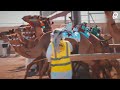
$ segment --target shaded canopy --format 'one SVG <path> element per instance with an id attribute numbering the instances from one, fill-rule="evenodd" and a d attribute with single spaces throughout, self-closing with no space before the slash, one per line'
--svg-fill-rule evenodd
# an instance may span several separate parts
<path id="1" fill-rule="evenodd" d="M 49 17 L 51 21 L 52 20 L 59 17 L 65 16 L 72 11 L 60 11 L 62 12 L 59 11 L 54 13 L 53 14 L 48 16 L 48 19 Z"/>

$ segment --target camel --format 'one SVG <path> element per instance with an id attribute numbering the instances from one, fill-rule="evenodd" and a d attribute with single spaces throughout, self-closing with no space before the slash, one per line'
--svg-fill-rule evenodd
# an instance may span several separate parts
<path id="1" fill-rule="evenodd" d="M 95 36 L 96 35 L 90 34 L 89 41 L 93 44 L 95 52 L 96 53 L 106 53 L 104 52 L 109 53 L 111 52 L 111 49 L 110 49 L 108 41 L 111 40 L 112 37 L 110 37 L 104 40 L 104 38 L 101 39 L 103 40 L 98 40 L 100 39 Z M 106 77 L 111 77 L 110 74 L 110 73 L 112 66 L 115 68 L 116 68 L 115 64 L 113 65 L 113 63 L 112 59 L 111 61 L 105 60 L 107 61 L 104 61 L 98 62 L 93 65 L 92 64 L 93 69 L 96 69 L 92 71 L 97 71 L 93 73 L 95 74 L 92 76 L 97 76 L 97 78 L 101 77 L 96 75 L 100 75 L 100 71 L 104 72 L 103 73 L 103 74 L 108 73 L 106 75 L 108 76 Z M 83 31 L 79 26 L 79 32 L 83 32 Z M 105 72 L 105 68 L 109 70 L 106 72 Z M 118 62 L 115 62 L 114 63 L 116 63 L 117 66 L 118 64 Z M 118 71 L 117 69 L 117 73 L 120 73 Z M 101 70 L 100 69 L 101 67 Z M 119 74 L 118 75 L 119 77 Z"/>
<path id="2" fill-rule="evenodd" d="M 30 30 L 31 25 L 29 28 L 29 26 L 27 27 L 23 27 L 23 31 L 22 32 L 17 29 L 15 30 L 16 36 L 20 39 L 16 40 L 17 39 L 13 40 L 15 41 L 10 43 L 12 44 L 15 43 L 15 42 L 21 44 L 19 45 L 23 44 L 23 46 L 22 46 L 18 48 L 19 47 L 13 47 L 18 50 L 16 51 L 21 55 L 27 58 L 35 58 L 39 56 L 40 56 L 41 52 L 39 53 L 40 49 L 42 52 L 42 48 L 39 48 L 39 43 L 40 37 L 45 33 L 43 32 L 42 31 L 42 27 L 41 29 L 42 26 L 41 25 L 39 26 L 40 25 L 33 27 L 34 30 L 32 30 L 32 28 Z M 23 32 L 25 29 L 24 36 L 27 36 L 28 33 L 26 32 L 36 31 L 28 35 L 31 35 L 31 37 L 34 36 L 34 38 L 26 39 L 28 40 L 24 39 L 23 34 Z M 12 35 L 10 37 L 9 35 L 8 37 L 9 41 L 11 37 L 12 36 L 12 38 L 16 38 L 13 36 L 15 35 L 10 34 Z M 39 54 L 34 54 L 33 52 L 35 52 Z M 36 16 L 31 17 L 34 18 L 36 18 Z M 40 24 L 44 24 L 41 22 L 40 22 Z M 45 26 L 46 24 L 44 20 Z M 34 44 L 35 45 L 33 45 L 30 44 Z M 28 45 L 32 45 L 31 46 L 30 46 Z M 21 53 L 22 51 L 22 55 Z M 24 18 L 25 20 L 25 17 Z M 38 22 L 39 24 L 39 21 Z"/>
<path id="3" fill-rule="evenodd" d="M 107 26 L 109 31 L 111 35 L 116 41 L 120 42 L 120 35 L 119 37 L 120 33 L 120 28 L 118 28 L 115 22 L 115 21 L 112 16 L 113 16 L 113 11 L 104 11 L 106 18 Z"/>
<path id="4" fill-rule="evenodd" d="M 120 42 L 120 35 L 119 37 L 120 33 L 120 28 L 118 28 L 115 22 L 115 21 L 112 16 L 113 16 L 113 11 L 104 11 L 106 18 L 107 26 L 110 34 L 114 39 L 115 41 Z M 112 60 L 111 64 L 112 62 L 112 64 L 115 68 L 119 75 L 118 78 L 120 78 L 120 72 L 119 65 L 120 67 L 119 61 L 115 60 Z"/>

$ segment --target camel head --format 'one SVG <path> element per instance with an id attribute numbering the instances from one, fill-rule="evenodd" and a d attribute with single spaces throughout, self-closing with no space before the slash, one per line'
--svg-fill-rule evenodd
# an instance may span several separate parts
<path id="1" fill-rule="evenodd" d="M 41 20 L 40 17 L 41 16 L 33 15 L 35 16 L 27 15 L 29 16 L 25 16 L 22 18 L 25 22 L 29 23 L 32 27 L 40 27 L 44 26 L 44 25 Z"/>
<path id="2" fill-rule="evenodd" d="M 50 22 L 50 19 L 46 17 L 41 17 L 37 15 L 32 16 L 28 15 L 29 16 L 25 16 L 22 18 L 25 22 L 29 23 L 32 27 L 40 27 L 44 29 L 51 29 L 51 25 L 55 23 L 54 22 Z"/>
<path id="3" fill-rule="evenodd" d="M 105 14 L 109 16 L 111 15 L 112 16 L 113 15 L 113 11 L 104 11 Z"/>
<path id="4" fill-rule="evenodd" d="M 51 24 L 52 26 L 54 24 L 53 20 L 52 23 L 49 18 L 45 17 L 40 17 L 40 19 L 44 24 L 43 28 L 42 26 L 44 32 L 52 31 L 52 29 Z"/>
<path id="5" fill-rule="evenodd" d="M 113 11 L 104 11 L 106 18 L 107 21 L 110 21 L 113 17 Z"/>

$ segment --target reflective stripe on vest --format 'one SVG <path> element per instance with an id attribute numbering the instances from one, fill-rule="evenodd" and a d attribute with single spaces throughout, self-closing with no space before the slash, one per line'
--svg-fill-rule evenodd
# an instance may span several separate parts
<path id="1" fill-rule="evenodd" d="M 72 63 L 70 62 L 66 62 L 68 63 L 60 64 L 51 64 L 51 66 L 62 66 L 67 65 Z"/>
<path id="2" fill-rule="evenodd" d="M 58 60 L 62 59 L 69 58 L 68 56 L 64 56 L 60 58 L 51 58 L 51 60 Z"/>

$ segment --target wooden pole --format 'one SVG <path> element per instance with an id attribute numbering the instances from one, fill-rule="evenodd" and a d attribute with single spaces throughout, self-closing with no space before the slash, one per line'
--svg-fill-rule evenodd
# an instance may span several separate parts
<path id="1" fill-rule="evenodd" d="M 112 39 L 112 43 L 115 44 L 115 42 L 113 38 Z M 116 48 L 114 46 L 114 53 L 116 53 Z"/>
<path id="2" fill-rule="evenodd" d="M 120 53 L 95 53 L 93 54 L 76 54 L 70 55 L 71 62 L 72 61 L 82 61 L 95 60 L 99 60 L 112 59 L 120 59 Z"/>
<path id="3" fill-rule="evenodd" d="M 108 45 L 112 48 L 115 48 L 120 47 L 120 44 L 110 44 Z"/>

